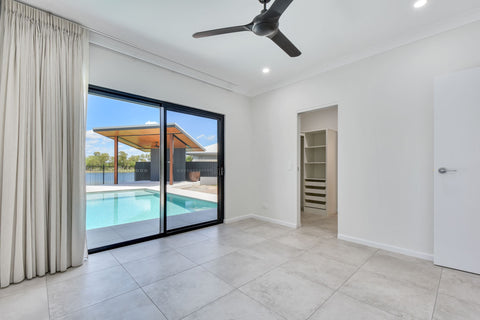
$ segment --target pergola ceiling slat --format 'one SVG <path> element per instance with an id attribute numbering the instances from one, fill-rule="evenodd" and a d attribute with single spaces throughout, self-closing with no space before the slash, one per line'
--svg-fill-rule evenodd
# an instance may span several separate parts
<path id="1" fill-rule="evenodd" d="M 160 126 L 142 125 L 138 126 L 111 127 L 105 128 L 94 128 L 93 131 L 108 138 L 114 139 L 118 137 L 119 142 L 125 144 L 142 151 L 147 152 L 160 146 Z M 186 148 L 190 151 L 203 151 L 205 150 L 201 144 L 196 141 L 186 132 L 176 124 L 168 124 L 166 130 L 167 136 L 167 148 L 170 148 L 171 141 L 168 137 L 174 134 L 174 148 Z"/>

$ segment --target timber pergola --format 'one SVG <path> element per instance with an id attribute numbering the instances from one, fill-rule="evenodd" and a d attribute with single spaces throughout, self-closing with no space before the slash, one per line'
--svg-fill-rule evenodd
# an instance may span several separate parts
<path id="1" fill-rule="evenodd" d="M 160 141 L 161 137 L 161 132 L 160 125 L 135 125 L 133 126 L 110 127 L 98 128 L 93 128 L 94 132 L 114 140 L 114 184 L 118 184 L 118 144 L 119 142 L 144 152 L 151 152 L 152 149 L 159 149 L 161 145 Z M 173 162 L 174 149 L 184 148 L 190 151 L 205 151 L 204 147 L 200 144 L 176 123 L 172 123 L 166 125 L 166 144 L 169 151 L 169 157 L 170 161 L 169 170 L 169 185 L 173 184 Z"/>

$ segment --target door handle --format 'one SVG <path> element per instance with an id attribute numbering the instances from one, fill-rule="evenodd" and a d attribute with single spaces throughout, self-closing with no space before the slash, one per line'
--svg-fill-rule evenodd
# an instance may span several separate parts
<path id="1" fill-rule="evenodd" d="M 438 172 L 441 174 L 445 174 L 449 172 L 450 172 L 454 173 L 458 171 L 456 170 L 449 169 L 442 167 L 438 169 Z"/>

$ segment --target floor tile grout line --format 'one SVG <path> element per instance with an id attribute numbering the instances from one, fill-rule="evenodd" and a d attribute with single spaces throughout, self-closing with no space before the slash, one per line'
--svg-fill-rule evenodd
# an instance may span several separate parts
<path id="1" fill-rule="evenodd" d="M 47 279 L 49 275 L 46 272 L 45 277 L 45 286 L 47 298 L 47 306 L 49 317 L 49 319 L 52 319 L 52 316 L 50 310 L 50 305 L 49 288 Z M 84 257 L 84 264 L 86 259 L 87 262 L 88 260 L 88 256 L 86 257 Z M 66 280 L 61 280 L 56 283 L 59 283 L 63 281 L 70 280 L 68 279 L 64 279 Z M 72 278 L 71 279 L 75 278 L 82 275 L 79 275 Z M 104 268 L 106 269 L 101 269 L 104 270 L 109 268 Z M 81 267 L 80 265 L 79 267 Z M 51 276 L 53 276 L 52 274 Z"/>
<path id="2" fill-rule="evenodd" d="M 222 281 L 233 287 L 234 289 L 238 289 L 238 287 L 234 286 L 235 285 L 229 283 L 226 279 L 222 278 L 221 276 L 214 273 L 202 265 L 200 265 L 201 267 L 212 275 L 216 277 Z"/>
<path id="3" fill-rule="evenodd" d="M 369 303 L 365 302 L 361 300 L 356 297 L 344 292 L 340 293 L 356 301 L 382 311 L 395 317 L 399 317 L 399 315 L 390 311 L 379 306 L 373 305 Z M 383 278 L 388 278 L 384 274 L 378 273 L 371 271 L 363 271 L 370 273 L 374 275 L 380 276 Z M 369 260 L 375 255 L 383 249 L 377 249 L 377 250 L 365 263 Z M 404 281 L 397 279 L 392 279 L 393 281 L 400 282 L 404 282 Z M 410 314 L 410 313 L 406 313 L 411 317 L 414 317 L 416 320 L 416 316 Z M 425 290 L 428 290 L 422 287 L 416 286 L 416 287 Z M 354 272 L 356 273 L 361 270 L 358 270 Z"/>
<path id="4" fill-rule="evenodd" d="M 205 270 L 217 278 L 236 289 L 238 289 L 242 286 L 250 282 L 250 281 L 246 282 L 246 283 L 241 285 L 238 287 L 230 283 L 225 279 L 224 280 L 221 276 L 214 273 L 204 266 L 204 265 L 213 261 L 214 260 L 219 259 L 233 253 L 235 253 L 245 248 L 238 248 L 234 251 L 228 253 L 224 255 L 218 257 L 209 261 L 207 261 L 203 263 L 197 263 L 193 261 L 174 248 L 175 251 L 179 254 L 198 266 L 202 267 Z M 268 270 L 257 277 L 254 280 L 260 277 L 266 273 L 272 270 L 277 267 L 273 267 L 273 268 Z M 193 269 L 193 267 L 188 269 L 188 270 Z M 266 241 L 267 239 L 263 240 L 261 241 Z"/>
<path id="5" fill-rule="evenodd" d="M 323 253 L 322 252 L 310 251 L 314 248 L 304 250 L 312 254 L 316 254 L 321 256 L 325 258 L 333 261 L 339 263 L 345 264 L 349 266 L 356 267 L 357 267 L 357 265 L 351 262 L 348 262 L 332 255 Z M 378 249 L 374 249 L 376 250 L 372 252 L 372 256 L 368 257 L 367 261 L 368 260 L 380 250 Z M 352 247 L 347 246 L 349 245 L 340 244 L 343 246 L 349 247 L 350 248 L 354 248 Z M 372 247 L 367 247 L 370 248 Z"/>
<path id="6" fill-rule="evenodd" d="M 200 265 L 194 265 L 192 266 L 187 268 L 169 275 L 162 278 L 149 283 L 142 286 L 134 279 L 135 281 L 139 286 L 141 288 L 154 284 L 160 281 L 162 281 L 177 275 L 184 272 L 189 271 L 195 268 L 200 267 Z M 133 278 L 134 278 L 130 273 L 128 274 Z"/>
<path id="7" fill-rule="evenodd" d="M 269 306 L 265 305 L 262 301 L 257 300 L 256 298 L 251 296 L 246 292 L 242 291 L 240 288 L 245 286 L 254 281 L 267 274 L 268 273 L 272 272 L 277 269 L 281 268 L 281 267 L 289 262 L 293 259 L 299 256 L 300 255 L 290 258 L 292 259 L 287 259 L 287 260 L 272 268 L 266 272 L 238 287 L 237 288 L 240 292 L 258 303 L 277 315 L 284 319 L 286 319 L 283 315 L 279 314 L 276 310 L 272 310 Z M 310 281 L 314 283 L 316 282 L 312 281 Z"/>
<path id="8" fill-rule="evenodd" d="M 448 292 L 442 292 L 441 294 L 465 303 L 467 304 L 471 304 L 480 307 L 480 302 L 475 302 L 464 299 L 453 295 Z M 464 271 L 458 270 L 459 272 L 463 272 Z"/>
<path id="9" fill-rule="evenodd" d="M 234 285 L 230 283 L 225 279 L 219 275 L 215 274 L 215 273 L 204 266 L 204 264 L 206 264 L 212 262 L 213 260 L 210 261 L 200 265 L 201 266 L 207 271 L 218 278 L 230 285 L 236 289 L 241 289 L 239 288 L 253 281 L 267 273 L 277 267 L 278 266 L 276 266 L 271 269 L 269 269 L 265 272 L 251 280 L 238 286 Z M 239 252 L 238 251 L 237 249 L 237 251 L 229 253 L 230 254 Z M 256 258 L 260 260 L 262 259 L 258 258 Z M 218 257 L 221 258 L 223 257 Z"/>
<path id="10" fill-rule="evenodd" d="M 145 291 L 143 288 L 143 287 L 140 286 L 140 289 L 147 298 L 157 309 L 162 314 L 164 318 L 168 320 L 168 318 L 167 317 L 159 307 Z"/>
<path id="11" fill-rule="evenodd" d="M 427 291 L 431 289 L 426 287 L 420 286 L 414 282 L 410 281 L 409 279 L 405 279 L 397 278 L 394 276 L 389 276 L 376 270 L 365 270 L 365 272 L 367 272 L 371 274 L 379 276 L 383 278 L 389 278 L 393 281 L 402 283 L 409 284 L 419 289 Z M 381 251 L 383 250 L 381 249 L 377 249 L 377 250 L 374 255 L 375 255 Z"/>
<path id="12" fill-rule="evenodd" d="M 53 319 L 52 318 L 50 310 L 50 300 L 48 287 L 47 282 L 47 273 L 45 276 L 45 286 L 47 298 L 47 307 L 49 318 L 49 319 Z"/>
<path id="13" fill-rule="evenodd" d="M 273 267 L 264 273 L 245 283 L 238 287 L 237 288 L 241 293 L 245 295 L 251 299 L 255 301 L 269 310 L 282 318 L 286 319 L 283 315 L 279 314 L 276 310 L 272 310 L 269 306 L 265 305 L 262 301 L 258 301 L 256 298 L 251 296 L 247 293 L 241 290 L 241 287 L 243 287 L 254 281 L 267 274 L 268 273 L 272 272 L 276 269 L 280 268 L 284 265 L 291 261 L 293 259 L 298 257 L 303 253 L 309 252 L 307 251 L 309 250 L 304 250 L 296 249 L 301 251 L 303 252 L 299 254 L 294 257 L 290 258 L 276 266 Z M 378 250 L 377 250 L 371 255 L 373 256 Z M 313 311 L 312 315 L 316 312 L 317 308 L 315 311 Z M 308 319 L 311 315 L 310 315 L 305 319 Z M 273 240 L 271 239 L 265 239 L 268 240 Z M 368 261 L 371 257 L 369 257 Z M 326 301 L 325 299 L 324 304 Z"/>
<path id="14" fill-rule="evenodd" d="M 345 296 L 362 304 L 366 305 L 370 307 L 386 313 L 395 317 L 402 317 L 402 315 L 399 315 L 392 312 L 390 310 L 384 309 L 379 306 L 373 305 L 364 301 L 360 300 L 356 297 L 344 292 L 341 292 L 339 293 Z M 408 313 L 408 315 L 409 315 L 412 320 L 416 320 L 417 318 Z M 415 318 L 411 318 L 411 317 L 413 317 Z"/>
<path id="15" fill-rule="evenodd" d="M 88 274 L 92 274 L 104 271 L 120 266 L 121 264 L 119 263 L 118 265 L 114 265 L 90 272 L 88 272 L 76 275 L 66 279 L 60 280 L 52 280 L 50 281 L 55 281 L 50 284 L 52 285 L 78 278 L 82 276 L 84 276 Z M 70 272 L 74 270 L 73 268 L 80 268 L 81 266 L 77 267 L 72 267 L 63 272 L 58 272 L 58 274 L 65 274 L 65 273 L 70 271 Z M 49 275 L 52 277 L 54 277 L 57 273 Z M 48 280 L 47 283 L 48 285 Z"/>
<path id="16" fill-rule="evenodd" d="M 248 284 L 273 271 L 276 269 L 281 267 L 287 263 L 292 259 L 299 257 L 302 254 L 300 254 L 296 256 L 291 258 L 287 258 L 286 261 L 282 262 L 281 262 L 277 265 L 271 267 L 266 271 L 260 275 L 259 275 L 253 279 L 246 282 L 238 287 L 236 288 L 240 289 L 240 287 L 242 287 Z M 255 257 L 254 257 L 262 261 L 263 261 L 263 259 Z M 251 256 L 249 257 L 253 257 L 254 256 Z"/>
<path id="17" fill-rule="evenodd" d="M 443 271 L 451 271 L 470 276 L 479 277 L 480 275 L 472 272 L 466 271 L 443 266 L 445 267 L 442 267 L 442 273 L 443 275 Z M 446 295 L 447 296 L 458 300 L 469 304 L 473 304 L 479 307 L 480 307 L 480 302 L 475 302 L 467 300 L 464 299 L 453 295 L 448 292 L 442 292 L 442 295 Z"/>
<path id="18" fill-rule="evenodd" d="M 254 301 L 258 303 L 275 314 L 279 316 L 284 319 L 287 319 L 282 315 L 281 315 L 274 310 L 271 309 L 260 301 L 257 300 L 241 290 L 239 289 L 242 287 L 252 282 L 270 272 L 271 272 L 276 269 L 287 263 L 292 259 L 299 256 L 295 256 L 275 266 L 273 266 L 263 273 L 252 279 L 238 286 L 229 283 L 224 279 L 220 276 L 215 274 L 206 268 L 204 266 L 203 268 L 212 274 L 233 287 L 235 289 L 231 292 L 237 290 L 242 294 L 243 294 Z M 260 260 L 264 260 L 259 258 L 258 258 L 254 257 Z M 262 241 L 265 241 L 270 239 L 266 239 Z M 241 248 L 236 251 L 243 249 Z"/>
<path id="19" fill-rule="evenodd" d="M 53 317 L 50 313 L 50 301 L 48 297 L 48 285 L 47 287 L 47 299 L 49 311 L 49 318 L 53 319 L 57 318 L 58 319 L 70 314 L 72 314 L 79 311 L 96 305 L 109 300 L 131 292 L 136 290 L 140 288 L 137 288 L 123 292 L 101 300 L 97 302 L 87 305 L 71 311 L 59 317 Z M 70 280 L 81 276 L 107 270 L 113 268 L 122 266 L 123 270 L 124 269 L 122 265 L 120 263 L 119 265 L 106 268 L 101 270 L 76 276 L 74 278 L 62 280 L 58 282 L 56 283 L 58 283 Z M 138 286 L 138 283 L 133 278 L 127 270 L 127 274 L 133 279 Z"/>
<path id="20" fill-rule="evenodd" d="M 331 295 L 318 307 L 306 318 L 306 320 L 310 319 L 314 314 L 324 306 L 327 302 L 328 301 L 350 280 L 372 257 L 376 255 L 376 254 L 379 250 L 377 249 L 360 265 L 358 267 L 347 279 L 345 279 L 339 287 L 331 293 Z"/>
<path id="21" fill-rule="evenodd" d="M 439 292 L 440 287 L 443 273 L 443 268 L 441 268 L 441 270 L 438 282 L 436 293 L 435 300 L 432 312 L 431 319 L 432 320 L 434 319 L 434 317 L 436 309 L 437 303 Z"/>
<path id="22" fill-rule="evenodd" d="M 181 255 L 190 261 L 191 261 L 197 265 L 193 267 L 175 274 L 175 275 L 180 273 L 186 271 L 190 270 L 194 268 L 200 267 L 204 270 L 217 278 L 228 285 L 236 289 L 236 287 L 232 285 L 222 278 L 217 275 L 213 273 L 204 266 L 204 264 L 209 263 L 210 261 L 200 264 L 194 262 L 182 254 L 183 253 L 177 252 Z M 154 282 L 154 283 L 159 281 L 164 280 L 162 279 L 160 280 Z M 216 259 L 211 260 L 212 261 Z M 221 258 L 220 256 L 219 258 Z M 167 278 L 163 278 L 165 279 Z"/>
<path id="23" fill-rule="evenodd" d="M 236 253 L 245 254 L 240 251 L 246 249 L 244 248 L 238 247 L 233 251 L 226 254 L 205 262 L 199 264 L 199 266 L 201 266 L 207 271 L 221 280 L 225 282 L 230 285 L 236 289 L 239 289 L 240 287 L 245 285 L 255 280 L 276 268 L 286 263 L 290 260 L 290 258 L 283 262 L 282 262 L 278 265 L 274 266 L 255 278 L 239 286 L 235 286 L 231 284 L 224 279 L 220 276 L 214 273 L 205 267 L 204 265 L 213 261 L 234 253 Z M 292 259 L 306 252 L 306 250 L 303 250 L 295 248 L 294 249 L 302 251 L 303 252 L 294 257 L 292 257 Z M 249 256 L 263 261 L 263 259 L 254 256 L 248 255 L 250 254 L 244 253 Z M 266 239 L 259 242 L 268 241 L 272 239 L 270 239 Z M 179 254 L 183 255 L 180 251 Z"/>
<path id="24" fill-rule="evenodd" d="M 114 256 L 118 263 L 121 265 L 129 263 L 138 261 L 144 259 L 150 258 L 155 256 L 163 254 L 169 251 L 173 251 L 174 249 L 170 247 L 169 248 L 161 252 L 156 253 L 154 254 L 148 255 L 138 258 L 133 259 L 122 262 L 119 261 L 116 256 L 112 253 L 112 256 Z M 126 248 L 128 247 L 123 247 Z M 119 248 L 122 249 L 124 248 Z M 112 249 L 115 250 L 117 249 Z"/>
<path id="25" fill-rule="evenodd" d="M 80 308 L 66 314 L 64 316 L 71 314 L 72 314 L 81 310 L 92 307 L 109 300 L 116 298 L 120 296 L 134 291 L 142 288 L 130 273 L 124 267 L 118 260 L 114 255 L 109 252 L 116 261 L 117 261 L 118 265 L 99 270 L 91 273 L 99 272 L 97 271 L 103 271 L 116 267 L 122 267 L 122 268 L 132 279 L 137 285 L 138 287 L 131 290 L 128 290 L 119 294 L 112 296 L 97 302 Z M 68 279 L 64 280 L 61 281 L 63 281 L 70 280 Z"/>
<path id="26" fill-rule="evenodd" d="M 145 291 L 143 287 L 148 286 L 158 282 L 169 278 L 175 276 L 179 274 L 193 269 L 199 267 L 208 272 L 209 271 L 200 264 L 198 264 L 190 259 L 179 252 L 174 248 L 175 251 L 180 255 L 184 257 L 195 265 L 190 268 L 186 269 L 153 282 L 148 284 L 149 285 L 141 286 L 129 272 L 129 274 L 137 284 L 142 291 L 147 297 L 155 306 L 162 314 L 165 318 L 166 319 L 168 320 L 168 318 L 159 307 Z M 217 276 L 212 274 L 215 277 L 231 287 L 232 288 L 229 292 L 199 308 L 181 318 L 182 319 L 212 303 L 236 290 L 237 288 L 229 284 L 222 279 Z M 124 268 L 127 273 L 129 271 Z"/>
<path id="27" fill-rule="evenodd" d="M 207 239 L 199 240 L 201 241 L 196 241 L 182 245 L 174 247 L 170 247 L 175 250 L 186 247 L 192 245 L 193 245 L 207 241 L 208 241 L 212 240 L 213 239 L 208 237 L 208 236 L 204 236 L 208 238 Z M 168 239 L 171 240 L 171 239 L 172 238 Z"/>
<path id="28" fill-rule="evenodd" d="M 42 279 L 46 279 L 48 273 L 46 271 L 45 275 L 41 276 L 35 276 L 31 278 L 30 279 L 26 278 L 19 282 L 15 283 L 11 283 L 6 287 L 0 288 L 0 293 L 9 292 L 11 289 L 12 293 L 5 293 L 4 295 L 0 296 L 0 300 L 8 297 L 12 295 L 19 294 L 14 291 L 17 291 L 29 289 L 33 289 L 37 287 L 41 287 L 45 285 L 46 284 L 37 284 L 33 283 L 33 281 L 37 281 Z M 21 289 L 16 286 L 21 286 L 23 285 L 26 287 Z M 27 285 L 24 283 L 32 283 L 31 285 Z"/>
<path id="29" fill-rule="evenodd" d="M 173 249 L 175 250 L 177 254 L 181 255 L 183 257 L 197 266 L 201 266 L 203 263 L 198 263 L 194 261 L 182 253 L 177 250 L 178 249 Z M 206 263 L 210 262 L 208 261 L 206 262 L 205 263 Z"/>
<path id="30" fill-rule="evenodd" d="M 84 306 L 74 310 L 66 313 L 63 315 L 59 317 L 53 317 L 53 319 L 60 319 L 68 315 L 75 313 L 84 309 L 90 308 L 107 301 L 118 297 L 128 293 L 130 293 L 134 291 L 139 289 L 140 288 L 135 288 L 130 290 L 129 290 L 101 300 L 101 301 L 96 302 L 89 305 Z"/>
<path id="31" fill-rule="evenodd" d="M 130 273 L 125 267 L 124 265 L 120 263 L 116 257 L 112 254 L 112 255 L 115 259 L 130 277 L 134 280 L 138 287 L 143 293 L 152 303 L 159 311 L 163 316 L 166 319 L 168 319 L 164 313 L 162 311 L 151 298 L 145 291 L 143 288 L 137 281 Z"/>
<path id="32" fill-rule="evenodd" d="M 266 305 L 261 301 L 257 300 L 256 298 L 251 296 L 247 293 L 239 289 L 241 287 L 237 288 L 241 293 L 245 295 L 249 298 L 258 303 L 264 307 L 268 310 L 269 310 L 276 315 L 277 315 L 284 319 L 288 320 L 285 316 L 281 315 L 278 311 L 273 309 Z M 243 288 L 243 285 L 242 286 Z"/>
<path id="33" fill-rule="evenodd" d="M 190 313 L 180 318 L 180 320 L 184 319 L 192 314 L 201 310 L 217 301 L 230 294 L 239 289 L 232 286 L 231 285 L 232 289 L 229 292 L 215 299 L 208 303 L 203 306 L 200 307 L 196 309 Z"/>
<path id="34" fill-rule="evenodd" d="M 213 258 L 204 262 L 199 263 L 194 261 L 181 252 L 176 249 L 176 248 L 174 249 L 177 253 L 181 255 L 190 261 L 200 266 L 201 265 L 208 263 L 212 261 L 223 257 L 227 255 L 238 251 L 242 249 L 241 248 L 230 246 L 232 248 L 236 248 L 232 251 Z M 224 247 L 229 247 L 225 245 L 224 245 Z"/>

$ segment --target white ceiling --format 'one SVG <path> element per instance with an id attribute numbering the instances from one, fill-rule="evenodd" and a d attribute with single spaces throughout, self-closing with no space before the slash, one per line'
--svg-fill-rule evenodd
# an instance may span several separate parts
<path id="1" fill-rule="evenodd" d="M 232 90 L 250 95 L 254 95 L 311 76 L 324 70 L 452 28 L 480 19 L 480 0 L 429 0 L 428 5 L 420 9 L 413 9 L 413 0 L 294 0 L 280 20 L 280 28 L 303 53 L 299 58 L 290 58 L 267 38 L 259 37 L 250 32 L 246 32 L 199 39 L 192 38 L 193 32 L 248 23 L 261 11 L 261 4 L 256 0 L 83 0 L 23 0 L 27 3 L 81 23 L 86 26 L 132 44 L 162 57 L 233 84 Z M 272 72 L 264 76 L 261 71 L 267 65 Z"/>

